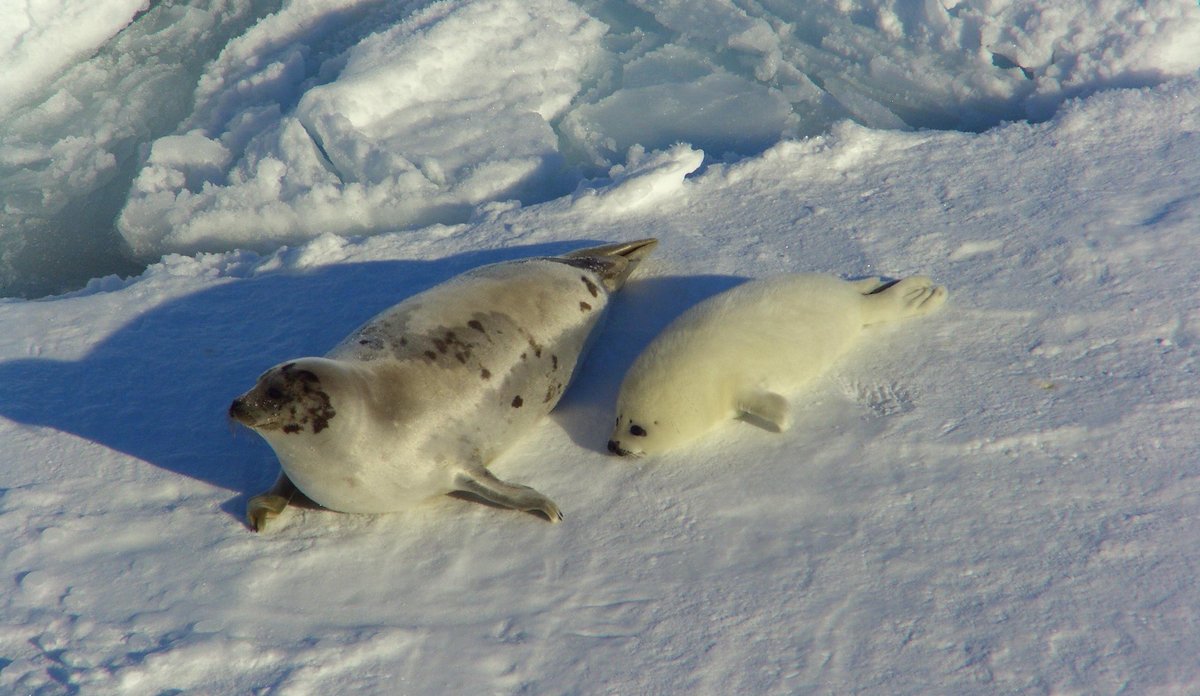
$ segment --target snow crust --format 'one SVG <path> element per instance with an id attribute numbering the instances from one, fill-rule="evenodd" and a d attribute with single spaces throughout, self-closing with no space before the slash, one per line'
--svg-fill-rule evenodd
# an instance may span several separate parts
<path id="1" fill-rule="evenodd" d="M 0 119 L 0 267 L 7 289 L 77 288 L 42 300 L 0 299 L 0 692 L 21 694 L 332 693 L 992 694 L 997 693 L 1182 694 L 1200 691 L 1198 366 L 1200 222 L 1200 8 L 1194 2 L 689 2 L 341 2 L 47 3 L 26 3 L 28 23 L 0 28 L 3 110 Z M 557 411 L 493 467 L 505 479 L 535 485 L 565 509 L 562 525 L 449 497 L 384 517 L 292 509 L 271 536 L 249 533 L 241 519 L 247 497 L 268 487 L 278 466 L 264 442 L 227 424 L 225 407 L 270 364 L 323 352 L 379 309 L 476 265 L 648 235 L 662 243 L 613 304 L 608 324 Z M 748 277 L 813 270 L 849 277 L 927 273 L 950 288 L 950 303 L 934 316 L 876 330 L 812 389 L 791 398 L 796 424 L 781 436 L 735 421 L 687 450 L 634 463 L 603 452 L 620 377 L 652 336 L 687 307 Z M 54 17 L 87 11 L 119 18 L 77 34 L 57 31 Z"/>

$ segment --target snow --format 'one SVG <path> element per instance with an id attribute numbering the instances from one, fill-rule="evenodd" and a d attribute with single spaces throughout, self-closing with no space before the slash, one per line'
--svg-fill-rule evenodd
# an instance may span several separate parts
<path id="1" fill-rule="evenodd" d="M 1193 2 L 761 2 L 223 2 L 143 6 L 105 3 L 26 3 L 28 23 L 0 34 L 0 158 L 0 273 L 10 294 L 58 296 L 0 300 L 0 579 L 0 691 L 37 694 L 282 693 L 1194 693 L 1200 691 L 1198 406 L 1200 164 L 1200 6 Z M 562 525 L 449 497 L 384 517 L 289 510 L 274 534 L 253 535 L 240 520 L 247 498 L 272 482 L 277 466 L 263 441 L 226 423 L 225 408 L 264 368 L 289 357 L 322 353 L 380 308 L 479 264 L 648 236 L 662 243 L 613 304 L 607 326 L 554 415 L 492 467 L 504 479 L 532 484 L 565 509 Z M 877 330 L 812 389 L 793 397 L 794 428 L 780 436 L 734 421 L 688 449 L 632 462 L 603 452 L 620 377 L 645 343 L 683 309 L 746 278 L 813 270 L 848 276 L 929 274 L 951 290 L 939 314 Z M 53 19 L 87 11 L 112 21 L 64 34 Z"/>
<path id="2" fill-rule="evenodd" d="M 0 104 L 0 115 L 16 106 L 20 99 L 56 73 L 109 40 L 132 20 L 135 14 L 147 8 L 146 0 L 112 0 L 96 3 L 72 2 L 68 0 L 11 0 L 5 8 L 5 21 L 0 30 L 0 93 L 7 96 Z"/>

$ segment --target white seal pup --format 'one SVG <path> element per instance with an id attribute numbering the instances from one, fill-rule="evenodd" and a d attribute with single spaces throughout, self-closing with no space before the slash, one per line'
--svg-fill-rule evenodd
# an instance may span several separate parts
<path id="1" fill-rule="evenodd" d="M 790 426 L 789 404 L 782 394 L 792 392 L 824 371 L 856 341 L 865 325 L 925 314 L 941 306 L 948 295 L 945 288 L 920 275 L 889 284 L 878 278 L 852 282 L 820 274 L 788 274 L 746 283 L 704 301 L 684 312 L 647 346 L 627 372 L 618 394 L 616 424 L 607 448 L 615 454 L 636 456 L 662 452 L 697 437 L 727 419 L 741 416 L 777 432 Z"/>
<path id="2" fill-rule="evenodd" d="M 479 267 L 409 298 L 371 319 L 322 357 L 291 360 L 267 370 L 252 389 L 231 402 L 229 416 L 259 433 L 275 451 L 283 470 L 272 489 L 249 500 L 246 518 L 253 529 L 260 530 L 286 507 L 297 491 L 328 509 L 353 513 L 381 513 L 399 510 L 433 496 L 462 491 L 506 508 L 539 512 L 553 522 L 562 518 L 558 506 L 532 488 L 500 481 L 485 467 L 556 405 L 607 306 L 610 294 L 620 288 L 636 265 L 656 247 L 654 239 L 583 249 L 560 257 L 531 258 Z"/>

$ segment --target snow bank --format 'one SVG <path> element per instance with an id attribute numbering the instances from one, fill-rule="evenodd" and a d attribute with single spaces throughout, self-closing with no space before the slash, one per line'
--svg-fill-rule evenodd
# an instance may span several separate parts
<path id="1" fill-rule="evenodd" d="M 58 71 L 94 51 L 131 22 L 136 14 L 147 9 L 148 0 L 107 0 L 103 2 L 78 2 L 71 0 L 14 0 L 5 7 L 5 19 L 0 28 L 0 117 L 19 105 L 35 90 L 45 85 Z"/>
<path id="2" fill-rule="evenodd" d="M 88 277 L 132 270 L 165 254 L 249 248 L 265 251 L 326 233 L 365 234 L 465 222 L 489 205 L 513 200 L 525 205 L 554 199 L 626 162 L 630 149 L 665 150 L 681 141 L 703 151 L 711 163 L 756 154 L 785 139 L 822 134 L 845 117 L 876 129 L 941 128 L 979 131 L 1006 120 L 1049 118 L 1065 99 L 1107 88 L 1150 86 L 1200 69 L 1200 7 L 1190 0 L 1162 0 L 1136 4 L 1071 0 L 927 2 L 884 0 L 736 5 L 720 0 L 687 3 L 544 0 L 528 3 L 481 0 L 382 2 L 375 0 L 242 0 L 142 7 L 124 0 L 98 3 L 29 3 L 27 16 L 1 30 L 0 68 L 13 92 L 0 112 L 0 284 L 7 294 L 42 294 L 82 285 Z M 91 18 L 62 33 L 55 18 L 86 12 Z"/>
<path id="3" fill-rule="evenodd" d="M 785 137 L 823 132 L 835 119 L 849 116 L 874 127 L 934 126 L 975 129 L 994 125 L 1000 118 L 1047 117 L 1064 97 L 1110 85 L 1148 84 L 1200 67 L 1200 46 L 1188 39 L 1200 31 L 1200 10 L 1194 5 L 1163 3 L 1131 11 L 1120 3 L 1061 5 L 1043 14 L 1038 4 L 940 6 L 786 4 L 749 12 L 722 2 L 688 4 L 640 2 L 640 15 L 602 4 L 584 5 L 612 24 L 607 26 L 566 0 L 527 3 L 465 1 L 437 4 L 360 39 L 341 54 L 332 50 L 329 12 L 301 2 L 272 16 L 228 49 L 204 76 L 198 109 L 182 128 L 203 127 L 156 141 L 117 224 L 134 252 L 149 259 L 165 251 L 190 253 L 239 247 L 266 250 L 326 233 L 359 234 L 468 220 L 481 203 L 511 199 L 527 202 L 545 201 L 572 189 L 581 174 L 593 176 L 624 162 L 631 148 L 663 149 L 680 140 L 719 158 L 760 152 Z"/>
<path id="4" fill-rule="evenodd" d="M 206 103 L 219 106 L 225 121 L 213 139 L 199 130 L 156 142 L 118 223 L 136 254 L 152 255 L 163 250 L 216 250 L 236 246 L 265 249 L 326 233 L 356 233 L 468 220 L 475 205 L 555 188 L 562 164 L 550 122 L 570 104 L 604 27 L 564 0 L 467 2 L 437 4 L 394 27 L 367 37 L 337 58 L 338 80 L 304 90 L 291 114 L 274 113 L 268 126 L 247 140 L 242 124 L 261 118 L 263 82 L 274 81 L 274 91 L 309 77 L 304 71 L 286 67 L 299 59 L 295 42 L 288 45 L 285 56 L 236 81 L 225 81 L 225 89 L 240 96 L 246 83 L 253 85 L 244 104 L 233 105 L 228 94 L 213 95 Z M 291 28 L 295 19 L 285 12 L 272 18 L 272 26 Z M 259 25 L 260 42 L 276 38 Z M 214 117 L 206 113 L 193 119 L 211 123 Z"/>
<path id="5" fill-rule="evenodd" d="M 38 87 L 22 96 L 0 93 L 0 209 L 0 294 L 35 296 L 80 287 L 90 278 L 114 272 L 134 274 L 146 264 L 132 259 L 114 225 L 125 200 L 131 183 L 141 166 L 140 151 L 158 137 L 171 134 L 189 111 L 192 93 L 206 61 L 255 20 L 267 2 L 227 2 L 223 0 L 198 0 L 184 4 L 156 3 L 84 59 L 56 71 L 38 72 Z M 57 32 L 44 33 L 39 23 L 21 38 L 39 49 L 28 65 L 57 64 L 60 46 Z M 76 3 L 91 8 L 116 8 L 120 3 Z"/>

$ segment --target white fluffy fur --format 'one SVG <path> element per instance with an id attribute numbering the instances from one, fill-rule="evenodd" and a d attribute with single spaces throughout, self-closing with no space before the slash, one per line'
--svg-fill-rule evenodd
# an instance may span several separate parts
<path id="1" fill-rule="evenodd" d="M 680 316 L 649 344 L 626 374 L 618 396 L 616 425 L 608 448 L 615 453 L 637 455 L 657 453 L 677 447 L 731 418 L 743 416 L 780 432 L 791 424 L 787 400 L 781 395 L 792 392 L 823 372 L 855 342 L 865 325 L 928 313 L 943 305 L 948 292 L 925 277 L 910 277 L 887 287 L 880 278 L 851 282 L 820 274 L 788 274 L 744 284 L 698 304 Z"/>

